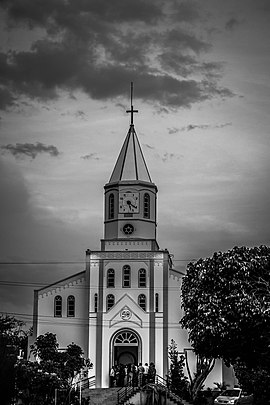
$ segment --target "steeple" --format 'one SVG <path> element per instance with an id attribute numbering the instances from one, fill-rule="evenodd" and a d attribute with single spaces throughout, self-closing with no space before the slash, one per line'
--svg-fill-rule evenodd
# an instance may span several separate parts
<path id="1" fill-rule="evenodd" d="M 133 105 L 133 84 L 131 81 L 131 106 L 130 110 L 125 111 L 131 114 L 131 120 L 130 127 L 121 150 L 116 163 L 110 179 L 108 183 L 112 183 L 122 181 L 130 181 L 135 180 L 140 181 L 152 182 L 142 151 L 134 126 L 133 119 L 133 114 L 138 112 L 138 110 L 134 110 Z"/>
<path id="2" fill-rule="evenodd" d="M 131 108 L 126 112 L 131 114 L 131 120 L 129 129 L 112 173 L 109 181 L 104 187 L 105 191 L 104 234 L 104 238 L 102 241 L 102 250 L 112 249 L 121 250 L 139 249 L 139 246 L 145 250 L 154 250 L 158 249 L 158 245 L 156 241 L 156 203 L 157 187 L 152 181 L 146 164 L 138 138 L 134 126 L 134 114 L 139 111 L 134 109 L 132 101 L 133 93 L 133 83 L 131 83 Z"/>
<path id="3" fill-rule="evenodd" d="M 151 182 L 151 178 L 140 146 L 139 141 L 137 136 L 133 125 L 131 124 L 127 135 L 119 155 L 110 179 L 108 183 L 123 181 L 141 180 L 142 181 Z"/>

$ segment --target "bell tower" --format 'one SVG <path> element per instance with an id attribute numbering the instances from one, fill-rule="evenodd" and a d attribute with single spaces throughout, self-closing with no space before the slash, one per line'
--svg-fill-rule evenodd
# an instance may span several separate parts
<path id="1" fill-rule="evenodd" d="M 126 112 L 131 114 L 131 123 L 111 176 L 109 182 L 104 186 L 105 192 L 104 233 L 104 238 L 102 241 L 102 250 L 111 250 L 111 248 L 119 250 L 157 250 L 158 246 L 156 240 L 156 228 L 157 224 L 156 203 L 157 188 L 151 179 L 134 126 L 134 113 L 139 112 L 133 108 L 133 83 L 131 83 L 131 108 Z"/>

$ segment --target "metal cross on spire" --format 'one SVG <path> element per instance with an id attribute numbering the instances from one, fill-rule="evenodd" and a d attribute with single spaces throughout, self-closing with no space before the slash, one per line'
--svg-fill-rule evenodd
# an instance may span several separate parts
<path id="1" fill-rule="evenodd" d="M 133 115 L 134 113 L 138 113 L 138 110 L 134 110 L 132 103 L 133 103 L 133 82 L 131 82 L 131 108 L 130 110 L 126 110 L 127 113 L 131 113 L 131 124 L 133 127 Z"/>

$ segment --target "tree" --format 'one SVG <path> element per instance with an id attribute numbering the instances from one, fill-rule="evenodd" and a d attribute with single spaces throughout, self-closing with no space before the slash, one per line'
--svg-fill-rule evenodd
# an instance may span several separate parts
<path id="1" fill-rule="evenodd" d="M 189 263 L 182 287 L 182 301 L 185 314 L 181 321 L 182 326 L 189 330 L 189 339 L 196 353 L 207 358 L 223 358 L 227 365 L 233 365 L 240 361 L 250 370 L 260 367 L 269 373 L 270 367 L 270 248 L 266 246 L 253 247 L 255 248 L 237 247 L 224 253 L 220 252 L 216 253 L 210 258 L 201 259 L 193 263 Z"/>
<path id="2" fill-rule="evenodd" d="M 251 367 L 247 367 L 246 364 L 238 360 L 234 365 L 234 370 L 241 384 L 242 389 L 249 394 L 254 394 L 254 404 L 265 405 L 270 403 L 270 374 L 269 369 L 266 369 L 260 366 Z"/>
<path id="3" fill-rule="evenodd" d="M 198 355 L 196 357 L 196 362 L 195 371 L 192 375 L 189 365 L 187 353 L 186 351 L 186 364 L 188 372 L 190 382 L 189 387 L 190 396 L 191 400 L 195 403 L 197 402 L 199 393 L 202 388 L 205 381 L 207 377 L 210 373 L 214 367 L 215 363 L 215 359 L 213 358 L 206 358 L 202 356 Z"/>
<path id="4" fill-rule="evenodd" d="M 173 392 L 184 399 L 188 399 L 189 386 L 187 377 L 184 375 L 185 357 L 184 355 L 179 353 L 177 349 L 177 345 L 172 338 L 170 345 L 168 349 L 168 355 L 170 362 L 169 376 L 170 380 L 170 387 Z"/>
<path id="5" fill-rule="evenodd" d="M 15 375 L 14 366 L 20 353 L 20 350 L 26 350 L 27 344 L 27 332 L 23 330 L 24 323 L 22 321 L 18 320 L 11 316 L 3 314 L 0 314 L 0 381 L 1 399 L 1 403 L 5 404 L 10 402 L 11 399 L 14 394 L 15 384 Z"/>
<path id="6" fill-rule="evenodd" d="M 92 367 L 90 360 L 84 358 L 82 349 L 77 345 L 73 343 L 69 344 L 65 351 L 58 351 L 59 346 L 55 334 L 49 333 L 45 333 L 47 334 L 38 336 L 35 342 L 31 347 L 31 352 L 36 356 L 37 360 L 33 362 L 29 361 L 19 361 L 17 364 L 17 385 L 19 390 L 23 391 L 24 400 L 31 401 L 31 404 L 37 404 L 41 405 L 50 401 L 53 397 L 56 389 L 66 390 L 67 393 L 72 387 L 78 376 L 83 369 L 87 369 Z"/>

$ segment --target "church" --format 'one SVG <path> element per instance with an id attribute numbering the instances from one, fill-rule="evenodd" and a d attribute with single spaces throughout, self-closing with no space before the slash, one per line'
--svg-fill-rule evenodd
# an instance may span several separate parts
<path id="1" fill-rule="evenodd" d="M 33 339 L 47 332 L 55 333 L 61 350 L 73 341 L 83 349 L 85 357 L 90 358 L 93 363 L 93 368 L 90 372 L 94 379 L 96 387 L 109 387 L 109 370 L 115 365 L 155 363 L 157 374 L 165 378 L 169 370 L 168 347 L 172 339 L 176 342 L 179 352 L 192 353 L 188 339 L 187 331 L 182 329 L 178 322 L 182 316 L 180 297 L 181 282 L 184 274 L 174 268 L 171 255 L 167 249 L 160 248 L 157 239 L 157 187 L 151 178 L 134 125 L 134 109 L 132 103 L 132 86 L 131 89 L 131 108 L 127 111 L 131 117 L 128 131 L 110 178 L 104 187 L 104 235 L 98 252 L 87 249 L 85 257 L 85 267 L 83 271 L 35 291 L 34 296 Z M 213 387 L 213 382 L 224 382 L 226 371 L 222 363 L 218 361 L 214 369 L 206 382 L 205 387 Z"/>

